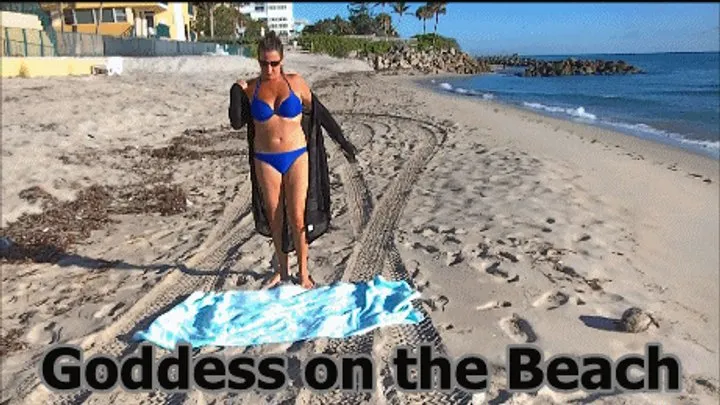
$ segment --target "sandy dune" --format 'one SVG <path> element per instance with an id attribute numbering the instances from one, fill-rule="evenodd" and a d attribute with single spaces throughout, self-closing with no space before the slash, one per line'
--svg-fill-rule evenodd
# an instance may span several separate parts
<path id="1" fill-rule="evenodd" d="M 275 394 L 246 393 L 132 394 L 120 391 L 56 396 L 39 383 L 36 372 L 40 356 L 50 343 L 74 343 L 91 353 L 126 355 L 136 349 L 127 337 L 192 292 L 203 289 L 256 289 L 270 272 L 272 252 L 269 240 L 252 233 L 244 133 L 227 129 L 227 92 L 233 80 L 256 73 L 253 61 L 218 57 L 126 61 L 122 77 L 3 80 L 3 227 L 29 213 L 42 213 L 42 198 L 31 204 L 20 192 L 36 185 L 54 197 L 54 208 L 77 197 L 82 189 L 95 184 L 113 187 L 105 199 L 92 200 L 110 213 L 105 221 L 54 263 L 4 263 L 2 278 L 2 398 L 13 403 L 206 403 L 451 403 L 639 403 L 718 403 L 718 163 L 603 131 L 519 111 L 492 103 L 430 92 L 414 85 L 410 78 L 375 75 L 361 62 L 291 53 L 287 67 L 303 73 L 361 152 L 357 164 L 349 164 L 329 140 L 334 219 L 331 233 L 311 245 L 310 270 L 318 282 L 367 280 L 377 274 L 411 282 L 425 296 L 417 304 L 430 318 L 418 326 L 389 328 L 347 340 L 324 340 L 249 348 L 203 349 L 200 353 L 260 355 L 285 354 L 290 360 L 291 386 Z M 682 394 L 563 394 L 544 389 L 537 393 L 506 392 L 505 350 L 508 343 L 536 343 L 546 355 L 603 353 L 615 359 L 627 353 L 642 353 L 647 342 L 659 342 L 684 363 Z M 484 396 L 461 391 L 405 393 L 392 386 L 387 360 L 397 345 L 429 343 L 453 358 L 474 352 L 493 363 L 492 389 Z M 373 393 L 332 392 L 319 396 L 300 386 L 299 365 L 317 353 L 340 355 L 370 354 L 375 358 L 378 387 Z M 630 306 L 650 311 L 657 325 L 637 334 L 613 330 L 617 321 Z M 141 190 L 147 183 L 152 195 L 168 195 L 180 212 L 162 213 L 169 200 L 132 203 L 122 191 Z M 185 201 L 165 189 L 177 184 Z"/>

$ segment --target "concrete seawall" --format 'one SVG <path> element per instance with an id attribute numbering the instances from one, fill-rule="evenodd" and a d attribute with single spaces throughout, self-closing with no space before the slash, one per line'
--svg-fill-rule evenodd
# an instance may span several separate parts
<path id="1" fill-rule="evenodd" d="M 8 77 L 43 77 L 58 76 L 91 75 L 93 66 L 101 66 L 106 64 L 106 58 L 100 57 L 87 58 L 71 57 L 5 57 L 0 60 L 0 71 L 3 78 Z"/>

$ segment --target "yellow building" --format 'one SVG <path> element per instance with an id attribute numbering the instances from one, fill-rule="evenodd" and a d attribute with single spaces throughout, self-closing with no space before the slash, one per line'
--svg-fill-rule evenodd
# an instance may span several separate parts
<path id="1" fill-rule="evenodd" d="M 53 28 L 58 32 L 74 32 L 115 36 L 132 37 L 157 37 L 185 41 L 189 40 L 191 22 L 195 17 L 193 8 L 190 3 L 173 2 L 57 2 L 51 3 L 40 3 L 42 8 L 51 14 Z M 102 13 L 102 19 L 99 18 Z"/>

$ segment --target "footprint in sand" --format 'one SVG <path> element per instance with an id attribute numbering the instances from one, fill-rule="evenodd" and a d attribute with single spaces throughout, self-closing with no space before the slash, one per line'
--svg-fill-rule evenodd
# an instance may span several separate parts
<path id="1" fill-rule="evenodd" d="M 93 314 L 93 318 L 98 319 L 109 317 L 111 318 L 114 317 L 118 310 L 122 308 L 126 304 L 123 302 L 117 302 L 119 303 L 105 305 Z"/>
<path id="2" fill-rule="evenodd" d="M 429 306 L 430 309 L 434 312 L 440 310 L 444 312 L 445 306 L 449 303 L 449 299 L 443 295 L 438 296 L 427 299 L 424 299 L 422 302 Z"/>
<path id="3" fill-rule="evenodd" d="M 687 392 L 694 393 L 701 392 L 707 395 L 716 396 L 720 395 L 720 382 L 715 378 L 708 376 L 690 376 L 683 378 L 683 382 L 686 387 L 688 387 Z"/>
<path id="4" fill-rule="evenodd" d="M 551 291 L 544 294 L 537 300 L 533 304 L 534 307 L 539 307 L 546 306 L 546 310 L 552 310 L 564 305 L 569 301 L 570 297 L 566 294 L 560 291 Z"/>
<path id="5" fill-rule="evenodd" d="M 509 260 L 513 263 L 516 263 L 520 260 L 513 254 L 505 251 L 501 251 L 497 254 L 500 256 L 505 259 Z"/>
<path id="6" fill-rule="evenodd" d="M 528 321 L 520 317 L 517 313 L 513 313 L 511 317 L 502 319 L 500 322 L 501 329 L 513 340 L 518 343 L 531 343 L 537 341 L 537 336 Z"/>
<path id="7" fill-rule="evenodd" d="M 510 282 L 514 282 L 519 280 L 519 276 L 515 275 L 511 277 L 508 272 L 500 268 L 500 261 L 474 261 L 472 266 L 481 271 L 494 276 L 495 280 L 500 282 L 505 281 Z"/>
<path id="8" fill-rule="evenodd" d="M 430 237 L 439 233 L 439 230 L 437 226 L 432 225 L 428 225 L 424 227 L 417 228 L 412 232 L 426 237 Z"/>
<path id="9" fill-rule="evenodd" d="M 445 235 L 443 242 L 445 244 L 450 244 L 450 243 L 459 245 L 462 244 L 462 241 L 452 235 Z"/>
<path id="10" fill-rule="evenodd" d="M 463 260 L 462 252 L 460 251 L 445 251 L 446 261 L 446 265 L 449 266 L 453 266 L 462 262 Z"/>
<path id="11" fill-rule="evenodd" d="M 484 311 L 501 308 L 510 307 L 512 306 L 511 302 L 507 301 L 490 301 L 486 303 L 476 307 L 476 310 Z"/>
<path id="12" fill-rule="evenodd" d="M 440 250 L 438 248 L 432 245 L 424 245 L 418 242 L 414 242 L 412 246 L 413 249 L 422 250 L 426 251 L 427 253 L 432 254 L 436 253 Z"/>
<path id="13" fill-rule="evenodd" d="M 39 323 L 30 330 L 26 336 L 26 341 L 31 344 L 36 345 L 54 344 L 60 340 L 60 334 L 62 330 L 62 327 L 57 327 L 56 322 L 52 321 L 45 323 Z"/>
<path id="14" fill-rule="evenodd" d="M 587 241 L 591 239 L 591 236 L 587 234 L 581 234 L 577 239 L 576 238 L 577 242 L 583 242 Z"/>

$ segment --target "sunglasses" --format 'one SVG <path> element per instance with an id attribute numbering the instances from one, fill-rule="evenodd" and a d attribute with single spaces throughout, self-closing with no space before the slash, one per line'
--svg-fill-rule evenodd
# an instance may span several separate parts
<path id="1" fill-rule="evenodd" d="M 270 66 L 275 67 L 279 66 L 281 62 L 282 61 L 274 61 L 258 60 L 259 64 L 264 67 Z"/>

